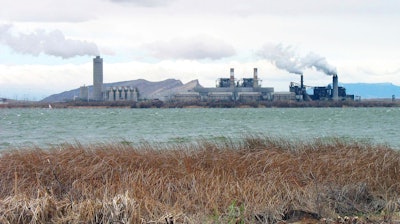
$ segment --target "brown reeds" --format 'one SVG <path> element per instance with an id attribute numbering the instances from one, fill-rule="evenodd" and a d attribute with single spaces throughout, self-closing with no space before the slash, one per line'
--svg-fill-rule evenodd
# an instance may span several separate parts
<path id="1" fill-rule="evenodd" d="M 343 142 L 338 139 L 324 140 L 316 140 L 310 143 L 289 141 L 264 137 L 248 137 L 243 140 L 228 140 L 221 142 L 202 141 L 195 144 L 170 145 L 166 146 L 147 144 L 136 145 L 122 144 L 103 144 L 84 146 L 78 143 L 60 145 L 47 150 L 39 148 L 2 151 L 0 158 L 0 223 L 269 223 L 284 220 L 291 220 L 304 216 L 333 219 L 338 216 L 360 216 L 365 220 L 373 220 L 376 215 L 383 221 L 392 221 L 398 212 L 400 185 L 400 153 L 385 146 L 363 144 L 355 142 Z"/>

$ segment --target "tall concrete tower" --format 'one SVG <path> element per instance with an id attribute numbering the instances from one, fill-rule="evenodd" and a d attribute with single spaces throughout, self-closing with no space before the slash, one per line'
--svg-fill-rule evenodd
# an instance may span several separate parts
<path id="1" fill-rule="evenodd" d="M 103 99 L 102 91 L 103 83 L 103 59 L 99 56 L 95 56 L 97 57 L 93 59 L 93 88 L 92 99 L 98 101 L 104 100 Z"/>

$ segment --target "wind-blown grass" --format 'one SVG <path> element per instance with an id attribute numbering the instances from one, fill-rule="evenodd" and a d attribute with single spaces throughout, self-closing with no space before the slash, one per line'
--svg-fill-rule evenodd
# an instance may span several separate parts
<path id="1" fill-rule="evenodd" d="M 102 144 L 83 146 L 78 143 L 61 145 L 48 149 L 37 148 L 3 151 L 0 157 L 0 223 L 7 223 L 167 223 L 170 219 L 177 223 L 269 223 L 281 220 L 294 219 L 302 213 L 317 219 L 324 217 L 332 220 L 338 216 L 360 216 L 365 220 L 381 219 L 383 221 L 391 221 L 399 211 L 400 173 L 400 153 L 385 146 L 363 144 L 355 142 L 344 142 L 338 139 L 324 140 L 316 140 L 311 143 L 287 141 L 280 139 L 264 137 L 248 137 L 240 141 L 227 140 L 222 142 L 201 141 L 195 144 L 179 144 L 166 146 L 147 144 L 134 145 L 124 144 Z"/>

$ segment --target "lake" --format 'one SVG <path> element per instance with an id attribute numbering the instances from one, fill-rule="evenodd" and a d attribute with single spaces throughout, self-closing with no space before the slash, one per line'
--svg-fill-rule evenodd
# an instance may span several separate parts
<path id="1" fill-rule="evenodd" d="M 0 149 L 5 149 L 35 146 L 44 147 L 56 144 L 79 142 L 83 144 L 98 143 L 130 142 L 135 143 L 145 142 L 158 143 L 188 143 L 200 140 L 216 140 L 229 138 L 236 139 L 251 135 L 258 135 L 305 141 L 312 140 L 316 138 L 329 138 L 336 137 L 376 144 L 385 144 L 400 150 L 400 140 L 399 136 L 400 128 L 400 108 L 238 108 L 220 109 L 198 108 L 176 109 L 139 109 L 117 108 L 47 109 L 21 109 L 0 109 Z"/>

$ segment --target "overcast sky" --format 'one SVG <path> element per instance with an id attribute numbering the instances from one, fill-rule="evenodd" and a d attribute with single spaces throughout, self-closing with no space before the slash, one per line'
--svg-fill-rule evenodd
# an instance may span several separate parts
<path id="1" fill-rule="evenodd" d="M 1 5 L 0 12 L 0 97 L 39 100 L 49 95 L 76 88 L 83 85 L 92 85 L 92 58 L 100 54 L 104 61 L 104 83 L 140 79 L 159 81 L 168 78 L 180 79 L 184 83 L 197 79 L 205 87 L 215 86 L 215 79 L 229 76 L 229 68 L 235 68 L 235 79 L 251 77 L 253 68 L 257 66 L 263 87 L 275 87 L 275 91 L 287 91 L 290 81 L 299 81 L 299 76 L 290 72 L 303 73 L 306 84 L 324 86 L 331 82 L 330 72 L 338 72 L 339 82 L 346 83 L 364 82 L 369 83 L 387 82 L 400 85 L 400 1 L 396 0 L 211 0 L 72 0 L 65 1 L 53 0 L 37 0 L 32 2 L 24 0 L 0 0 Z"/>

